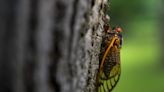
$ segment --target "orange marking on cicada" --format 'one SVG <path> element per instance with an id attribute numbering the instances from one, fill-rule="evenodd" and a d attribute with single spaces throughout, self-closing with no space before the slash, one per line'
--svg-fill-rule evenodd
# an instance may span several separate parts
<path id="1" fill-rule="evenodd" d="M 112 40 L 110 44 L 109 42 L 109 45 L 106 51 L 105 52 L 105 53 L 101 62 L 100 69 L 101 70 L 102 70 L 104 62 L 105 62 L 106 57 L 108 54 L 111 48 L 116 40 L 119 40 L 119 38 L 115 35 Z"/>

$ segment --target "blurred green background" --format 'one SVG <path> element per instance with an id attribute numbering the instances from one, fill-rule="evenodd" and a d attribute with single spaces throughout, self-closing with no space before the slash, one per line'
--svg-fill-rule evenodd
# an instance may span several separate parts
<path id="1" fill-rule="evenodd" d="M 111 18 L 110 23 L 113 27 L 114 26 L 118 24 L 122 27 L 124 31 L 123 34 L 124 38 L 123 45 L 121 52 L 121 59 L 122 71 L 120 80 L 113 92 L 164 92 L 164 60 L 162 56 L 164 54 L 162 50 L 163 44 L 164 43 L 162 39 L 163 37 L 163 33 L 162 28 L 163 24 L 161 24 L 164 20 L 162 20 L 164 16 L 164 11 L 162 5 L 164 6 L 164 2 L 161 0 L 110 0 L 110 12 L 109 14 Z"/>

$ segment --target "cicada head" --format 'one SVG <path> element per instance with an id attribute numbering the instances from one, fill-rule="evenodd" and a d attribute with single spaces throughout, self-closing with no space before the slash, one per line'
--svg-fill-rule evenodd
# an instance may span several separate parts
<path id="1" fill-rule="evenodd" d="M 121 27 L 117 25 L 114 29 L 115 32 L 119 33 L 123 32 L 123 31 Z"/>
<path id="2" fill-rule="evenodd" d="M 117 25 L 117 26 L 114 27 L 113 30 L 115 32 L 119 39 L 119 46 L 121 49 L 123 41 L 122 33 L 123 31 L 121 27 Z"/>

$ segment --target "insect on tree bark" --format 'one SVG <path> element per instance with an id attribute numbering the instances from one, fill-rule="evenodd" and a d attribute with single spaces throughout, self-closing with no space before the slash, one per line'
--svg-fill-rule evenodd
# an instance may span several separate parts
<path id="1" fill-rule="evenodd" d="M 42 0 L 0 0 L 0 12 L 3 16 L 0 16 L 0 77 L 0 92 L 95 92 L 96 75 L 98 67 L 98 56 L 100 52 L 100 48 L 101 44 L 104 21 L 103 22 L 104 10 L 104 6 L 108 2 L 105 0 Z"/>

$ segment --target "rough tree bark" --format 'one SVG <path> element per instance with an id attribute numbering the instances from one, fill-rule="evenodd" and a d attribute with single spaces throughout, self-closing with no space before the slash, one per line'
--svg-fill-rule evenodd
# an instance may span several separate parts
<path id="1" fill-rule="evenodd" d="M 0 0 L 0 61 L 0 92 L 95 92 L 95 82 L 96 74 L 98 66 L 98 56 L 100 48 L 101 40 L 101 35 L 103 28 L 104 23 L 102 19 L 104 15 L 104 5 L 108 2 L 105 0 Z"/>

